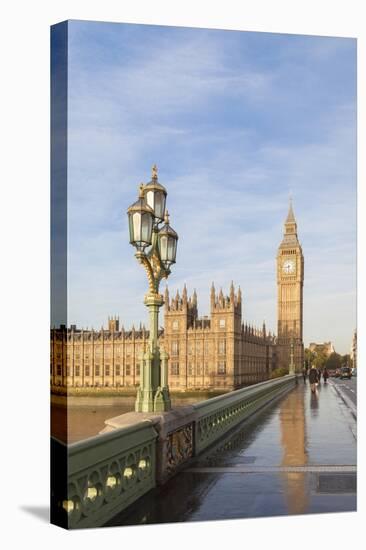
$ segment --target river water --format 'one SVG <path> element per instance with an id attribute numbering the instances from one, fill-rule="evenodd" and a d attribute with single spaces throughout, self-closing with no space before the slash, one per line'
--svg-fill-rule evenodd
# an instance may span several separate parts
<path id="1" fill-rule="evenodd" d="M 93 399 L 83 400 L 83 404 L 79 406 L 74 403 L 77 398 L 72 399 L 73 404 L 66 407 L 65 403 L 59 398 L 56 403 L 52 402 L 51 419 L 51 434 L 58 439 L 70 444 L 96 435 L 105 427 L 105 420 L 134 410 L 135 397 L 131 396 L 124 396 L 118 399 L 102 398 L 97 398 L 93 404 Z M 173 407 L 177 407 L 191 404 L 208 398 L 206 394 L 190 397 L 171 396 Z"/>

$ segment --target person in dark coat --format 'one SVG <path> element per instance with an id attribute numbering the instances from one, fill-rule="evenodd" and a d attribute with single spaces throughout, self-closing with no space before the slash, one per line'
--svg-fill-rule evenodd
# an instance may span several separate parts
<path id="1" fill-rule="evenodd" d="M 328 380 L 329 375 L 328 371 L 326 367 L 324 367 L 323 371 L 323 375 L 324 383 L 327 383 L 327 378 Z"/>
<path id="2" fill-rule="evenodd" d="M 307 369 L 307 368 L 308 367 L 304 366 L 302 371 L 304 383 L 306 382 L 307 374 L 308 374 Z"/>
<path id="3" fill-rule="evenodd" d="M 311 391 L 314 393 L 316 390 L 316 385 L 318 381 L 318 373 L 316 367 L 315 369 L 315 365 L 312 365 L 312 366 L 309 373 L 309 380 L 311 388 Z"/>

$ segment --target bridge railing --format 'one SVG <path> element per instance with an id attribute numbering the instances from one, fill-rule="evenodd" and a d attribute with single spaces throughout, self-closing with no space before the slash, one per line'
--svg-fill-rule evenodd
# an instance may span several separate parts
<path id="1" fill-rule="evenodd" d="M 97 527 L 102 525 L 151 489 L 156 486 L 156 451 L 157 433 L 152 423 L 148 420 L 109 433 L 93 437 L 67 446 L 67 494 L 60 497 L 58 502 L 53 504 L 58 507 L 58 514 L 63 516 L 63 526 L 70 528 Z"/>
<path id="2" fill-rule="evenodd" d="M 201 402 L 188 407 L 183 407 L 164 413 L 145 415 L 146 419 L 141 421 L 141 413 L 130 413 L 106 421 L 107 428 L 111 431 L 67 446 L 53 438 L 51 443 L 52 462 L 51 466 L 53 491 L 51 502 L 51 522 L 66 528 L 98 527 L 104 524 L 157 485 L 164 483 L 186 465 L 192 458 L 219 441 L 221 437 L 260 408 L 286 392 L 295 385 L 296 375 L 289 375 L 281 378 L 267 381 Z"/>
<path id="3" fill-rule="evenodd" d="M 295 375 L 289 375 L 280 378 L 259 383 L 252 386 L 240 389 L 193 405 L 197 415 L 195 425 L 195 454 L 198 454 L 214 443 L 229 430 L 247 418 L 272 399 L 285 392 L 294 384 L 295 379 Z"/>

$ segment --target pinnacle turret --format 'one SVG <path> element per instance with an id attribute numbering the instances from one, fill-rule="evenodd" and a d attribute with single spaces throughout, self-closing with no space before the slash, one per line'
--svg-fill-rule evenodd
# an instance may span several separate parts
<path id="1" fill-rule="evenodd" d="M 187 288 L 185 283 L 184 285 L 182 295 L 183 303 L 186 304 L 187 302 Z"/>

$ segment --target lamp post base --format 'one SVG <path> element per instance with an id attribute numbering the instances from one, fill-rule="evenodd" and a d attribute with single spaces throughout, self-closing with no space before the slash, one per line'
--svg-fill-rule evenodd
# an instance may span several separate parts
<path id="1" fill-rule="evenodd" d="M 168 354 L 163 350 L 160 354 L 160 349 L 156 348 L 153 352 L 149 349 L 141 355 L 142 373 L 142 383 L 137 392 L 137 396 L 135 404 L 135 412 L 162 412 L 171 410 L 171 403 L 168 384 L 167 383 L 167 368 Z"/>
<path id="2" fill-rule="evenodd" d="M 151 390 L 144 390 L 140 387 L 137 392 L 137 395 L 135 403 L 135 412 L 154 412 L 154 392 Z"/>
<path id="3" fill-rule="evenodd" d="M 170 397 L 169 390 L 168 386 L 163 388 L 159 387 L 155 395 L 154 402 L 154 411 L 157 412 L 162 412 L 171 410 L 171 402 Z"/>
<path id="4" fill-rule="evenodd" d="M 171 410 L 171 401 L 168 387 L 163 388 L 159 387 L 156 391 L 154 396 L 154 391 L 138 389 L 137 395 L 135 403 L 135 412 L 163 412 Z"/>

